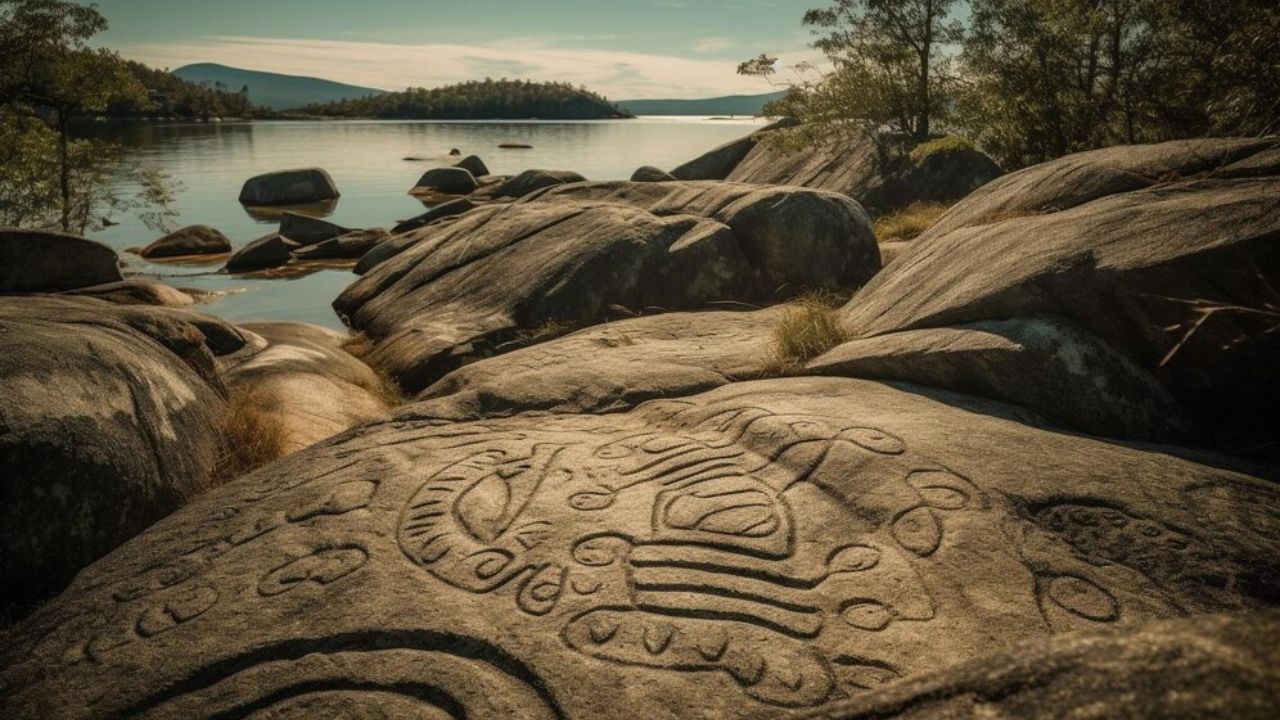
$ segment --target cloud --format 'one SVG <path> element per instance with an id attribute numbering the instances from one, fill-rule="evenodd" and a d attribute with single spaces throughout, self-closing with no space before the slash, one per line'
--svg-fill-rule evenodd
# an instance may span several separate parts
<path id="1" fill-rule="evenodd" d="M 734 93 L 766 93 L 772 89 L 758 79 L 738 76 L 733 62 L 708 58 L 690 58 L 622 51 L 579 48 L 557 48 L 539 37 L 517 38 L 476 45 L 444 44 L 398 44 L 337 40 L 215 36 L 174 43 L 147 43 L 119 46 L 123 55 L 156 66 L 172 68 L 195 62 L 216 62 L 248 69 L 318 77 L 351 84 L 394 90 L 412 86 L 433 87 L 491 75 L 522 79 L 558 81 L 582 84 L 613 99 L 652 98 L 692 98 Z M 780 66 L 814 57 L 811 51 L 781 54 Z M 723 38 L 707 38 L 702 43 Z"/>
<path id="2" fill-rule="evenodd" d="M 705 54 L 713 54 L 722 52 L 734 46 L 735 42 L 732 39 L 724 37 L 708 37 L 698 41 L 693 47 L 694 52 Z"/>

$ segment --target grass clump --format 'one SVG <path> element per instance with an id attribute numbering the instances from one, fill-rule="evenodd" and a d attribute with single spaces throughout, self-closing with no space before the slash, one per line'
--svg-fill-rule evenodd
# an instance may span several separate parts
<path id="1" fill-rule="evenodd" d="M 222 441 L 219 456 L 209 479 L 212 487 L 235 479 L 287 454 L 288 444 L 288 433 L 269 409 L 273 403 L 271 398 L 261 391 L 241 394 L 234 394 L 221 420 L 220 427 Z"/>
<path id="2" fill-rule="evenodd" d="M 374 348 L 374 342 L 368 335 L 362 332 L 355 332 L 341 342 L 340 346 L 342 350 L 355 357 L 362 360 L 371 353 Z"/>
<path id="3" fill-rule="evenodd" d="M 878 242 L 905 241 L 913 239 L 930 227 L 948 209 L 945 204 L 926 202 L 915 202 L 896 212 L 878 218 L 874 224 L 874 232 Z"/>
<path id="4" fill-rule="evenodd" d="M 822 354 L 845 341 L 847 336 L 840 322 L 838 311 L 844 299 L 837 294 L 827 291 L 817 291 L 805 294 L 792 301 L 777 327 L 773 330 L 774 370 L 781 371 L 795 367 Z"/>
<path id="5" fill-rule="evenodd" d="M 518 347 L 523 347 L 548 341 L 570 333 L 578 327 L 571 323 L 559 320 L 549 319 L 531 328 L 523 328 L 516 332 L 510 343 Z"/>
<path id="6" fill-rule="evenodd" d="M 921 143 L 911 150 L 909 157 L 912 163 L 919 165 L 928 158 L 933 156 L 975 149 L 974 143 L 963 137 L 955 135 L 948 135 Z"/>

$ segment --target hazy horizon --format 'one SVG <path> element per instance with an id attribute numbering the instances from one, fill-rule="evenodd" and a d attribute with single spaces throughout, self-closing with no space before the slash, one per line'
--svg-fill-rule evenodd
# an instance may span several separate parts
<path id="1" fill-rule="evenodd" d="M 613 99 L 688 98 L 765 93 L 775 89 L 761 79 L 736 75 L 736 62 L 764 51 L 781 57 L 781 65 L 819 58 L 800 19 L 815 0 L 554 0 L 517 5 L 497 0 L 477 0 L 462 4 L 400 0 L 367 0 L 363 2 L 280 0 L 269 3 L 229 0 L 215 4 L 182 0 L 99 0 L 98 5 L 112 26 L 95 41 L 151 66 L 174 68 L 193 63 L 215 63 L 238 68 L 313 77 L 390 91 L 412 86 L 431 87 L 490 76 L 580 83 Z"/>

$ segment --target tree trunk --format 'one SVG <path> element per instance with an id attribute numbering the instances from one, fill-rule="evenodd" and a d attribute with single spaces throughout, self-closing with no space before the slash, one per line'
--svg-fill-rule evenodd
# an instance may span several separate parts
<path id="1" fill-rule="evenodd" d="M 61 229 L 65 232 L 71 232 L 71 198 L 68 139 L 68 126 L 69 120 L 66 113 L 62 111 L 56 111 L 56 121 L 58 133 L 59 169 L 59 177 L 61 197 Z"/>

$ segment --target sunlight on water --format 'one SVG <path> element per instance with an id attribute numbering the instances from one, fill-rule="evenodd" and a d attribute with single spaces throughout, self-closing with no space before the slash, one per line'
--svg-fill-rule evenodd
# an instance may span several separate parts
<path id="1" fill-rule="evenodd" d="M 245 179 L 269 171 L 316 165 L 329 171 L 343 194 L 329 220 L 350 227 L 388 226 L 422 211 L 423 206 L 405 193 L 427 168 L 448 162 L 450 149 L 480 156 L 494 174 L 513 174 L 529 168 L 573 170 L 593 180 L 624 180 L 641 164 L 672 168 L 720 144 L 747 134 L 763 122 L 752 119 L 721 120 L 649 117 L 625 121 L 420 122 L 414 121 L 299 121 L 187 124 L 94 124 L 84 134 L 116 140 L 128 146 L 131 160 L 161 167 L 185 187 L 178 200 L 179 224 L 207 223 L 223 231 L 237 247 L 274 229 L 272 224 L 253 219 L 236 201 Z M 125 253 L 126 271 L 154 275 L 173 285 L 227 293 L 198 309 L 234 320 L 294 320 L 341 327 L 329 304 L 356 277 L 347 271 L 327 270 L 292 280 L 237 278 L 214 272 L 220 266 L 155 265 Z M 147 244 L 157 236 L 132 217 L 114 217 L 120 224 L 91 235 L 119 250 Z M 498 150 L 504 141 L 533 145 L 529 150 Z"/>

